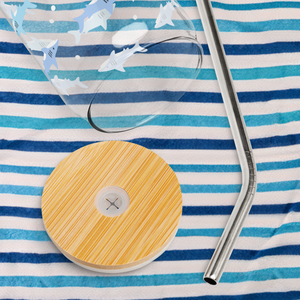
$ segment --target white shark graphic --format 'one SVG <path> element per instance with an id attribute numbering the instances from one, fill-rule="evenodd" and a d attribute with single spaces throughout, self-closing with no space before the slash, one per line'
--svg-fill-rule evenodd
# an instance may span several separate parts
<path id="1" fill-rule="evenodd" d="M 163 7 L 161 3 L 160 6 L 160 12 L 156 21 L 155 28 L 159 28 L 167 24 L 174 26 L 174 25 L 171 18 L 172 18 L 172 12 L 173 12 L 175 8 L 174 9 L 173 3 L 169 2 L 167 2 L 167 4 Z"/>
<path id="2" fill-rule="evenodd" d="M 112 51 L 108 60 L 107 60 L 103 63 L 98 71 L 101 72 L 106 72 L 112 70 L 117 70 L 123 72 L 125 72 L 125 68 L 124 70 L 123 65 L 135 52 L 143 52 L 147 51 L 146 49 L 140 46 L 138 42 L 137 42 L 133 48 L 129 49 L 130 48 L 123 49 L 123 51 L 116 54 L 114 49 L 113 51 Z"/>
<path id="3" fill-rule="evenodd" d="M 2 1 L 0 1 L 0 10 L 2 10 L 7 17 L 10 17 L 12 12 L 15 16 L 17 10 L 17 6 L 15 5 L 8 5 L 6 4 Z"/>
<path id="4" fill-rule="evenodd" d="M 59 39 L 52 41 L 48 46 L 41 49 L 44 53 L 43 64 L 44 64 L 45 72 L 48 75 L 49 70 L 52 65 L 56 66 L 57 70 L 58 68 L 57 62 L 56 60 L 56 56 L 58 45 Z"/>
<path id="5" fill-rule="evenodd" d="M 88 88 L 87 86 L 80 82 L 80 78 L 78 77 L 73 81 L 72 81 L 69 79 L 59 79 L 57 75 L 56 76 L 55 74 L 54 79 L 51 80 L 54 85 L 63 92 L 63 94 L 69 95 L 67 91 L 70 88 L 72 88 L 76 86 L 80 86 L 82 88 Z"/>
<path id="6" fill-rule="evenodd" d="M 23 5 L 17 7 L 17 10 L 14 14 L 12 10 L 11 13 L 11 14 L 13 21 L 13 23 L 12 21 L 15 30 L 19 37 L 21 33 L 26 34 L 22 26 L 23 26 L 23 21 L 25 16 L 28 11 L 27 9 L 34 8 L 36 8 L 36 5 L 28 1 L 30 0 L 25 0 L 23 4 Z"/>
<path id="7" fill-rule="evenodd" d="M 31 37 L 32 41 L 27 42 L 27 47 L 34 51 L 42 51 L 42 48 L 47 47 L 53 41 L 51 40 L 42 39 L 40 40 L 33 37 Z"/>
<path id="8" fill-rule="evenodd" d="M 83 30 L 81 33 L 80 30 L 67 32 L 74 35 L 76 40 L 76 44 L 79 44 L 81 35 L 83 33 L 87 33 L 92 30 L 100 26 L 102 26 L 106 31 L 107 27 L 107 21 L 111 15 L 106 9 L 104 9 L 102 10 L 97 12 L 92 15 L 91 18 L 90 18 L 85 21 L 84 22 Z M 115 4 L 114 3 L 113 6 L 113 10 L 115 6 Z"/>

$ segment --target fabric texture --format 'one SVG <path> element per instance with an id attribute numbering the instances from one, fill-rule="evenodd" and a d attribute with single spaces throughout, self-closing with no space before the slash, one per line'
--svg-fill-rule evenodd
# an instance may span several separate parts
<path id="1" fill-rule="evenodd" d="M 83 119 L 74 114 L 62 100 L 2 14 L 0 15 L 0 299 L 179 299 L 219 300 L 232 299 L 300 299 L 300 89 L 300 1 L 245 0 L 241 1 L 212 1 L 213 7 L 252 146 L 258 172 L 257 189 L 252 208 L 219 284 L 212 287 L 202 280 L 203 275 L 238 196 L 241 185 L 241 171 L 225 110 L 195 1 L 179 1 L 194 25 L 204 52 L 202 68 L 199 75 L 181 99 L 144 126 L 123 133 L 107 134 L 96 131 Z M 175 171 L 180 183 L 183 196 L 183 211 L 177 235 L 166 252 L 148 266 L 129 273 L 107 275 L 86 270 L 72 263 L 61 254 L 46 234 L 41 215 L 41 197 L 46 180 L 60 161 L 73 151 L 88 144 L 107 140 L 122 140 L 136 143 L 152 150 L 163 158 Z M 167 2 L 153 1 L 150 10 Z M 132 1 L 133 5 L 143 5 L 143 1 Z"/>

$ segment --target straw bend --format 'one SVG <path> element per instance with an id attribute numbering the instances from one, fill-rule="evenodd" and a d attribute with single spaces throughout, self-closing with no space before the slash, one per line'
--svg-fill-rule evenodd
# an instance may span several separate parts
<path id="1" fill-rule="evenodd" d="M 231 74 L 227 64 L 226 58 L 223 46 L 219 36 L 218 28 L 214 17 L 210 0 L 196 0 L 202 23 L 213 63 L 224 103 L 226 110 L 242 171 L 242 187 L 239 196 L 214 253 L 204 275 L 204 280 L 209 283 L 214 285 L 218 283 L 231 254 L 237 239 L 242 229 L 245 220 L 251 208 L 256 188 L 256 169 L 250 141 L 248 137 L 244 120 L 241 112 L 237 95 L 234 88 Z"/>

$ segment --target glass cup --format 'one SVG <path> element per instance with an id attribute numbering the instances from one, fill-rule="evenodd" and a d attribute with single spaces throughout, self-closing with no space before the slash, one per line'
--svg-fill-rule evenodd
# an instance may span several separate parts
<path id="1" fill-rule="evenodd" d="M 112 0 L 98 0 L 90 2 L 76 1 L 61 4 L 56 0 L 42 0 L 33 3 L 26 1 L 1 2 L 1 9 L 15 31 L 29 51 L 34 57 L 47 77 L 63 100 L 75 113 L 84 118 L 96 129 L 105 132 L 118 132 L 128 130 L 142 125 L 160 113 L 171 103 L 180 99 L 200 72 L 202 60 L 202 49 L 197 39 L 193 24 L 177 1 L 129 0 L 118 1 Z"/>

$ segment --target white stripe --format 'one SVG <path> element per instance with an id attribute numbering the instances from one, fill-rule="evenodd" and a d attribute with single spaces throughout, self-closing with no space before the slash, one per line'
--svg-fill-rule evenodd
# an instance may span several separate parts
<path id="1" fill-rule="evenodd" d="M 102 276 L 104 277 L 114 277 L 119 275 L 111 275 L 98 272 L 88 271 L 72 263 L 65 263 L 39 264 L 39 273 L 37 274 L 36 265 L 27 263 L 23 264 L 19 263 L 14 264 L 16 268 L 11 268 L 10 264 L 3 263 L 1 266 L 0 276 L 6 275 L 4 276 L 61 276 L 59 275 L 67 276 L 99 276 L 100 281 Z M 204 272 L 206 266 L 209 261 L 203 260 L 197 261 L 177 261 L 153 262 L 143 268 L 127 273 L 121 274 L 121 276 L 137 276 L 144 275 L 144 276 L 156 274 L 177 274 L 200 273 Z M 292 257 L 282 256 L 275 256 L 273 257 L 262 258 L 253 261 L 231 260 L 228 264 L 226 270 L 228 272 L 248 272 L 265 269 L 280 267 L 293 267 L 293 258 L 294 260 L 294 264 L 300 261 Z M 159 288 L 153 286 L 152 289 Z M 16 273 L 15 269 L 20 271 Z"/>
<path id="2" fill-rule="evenodd" d="M 141 66 L 145 65 L 150 66 L 162 66 L 194 68 L 196 67 L 197 57 L 193 58 L 190 56 L 187 60 L 184 52 L 182 55 L 176 54 L 155 54 L 143 54 L 135 53 L 132 57 L 127 60 L 123 68 L 130 67 Z M 57 57 L 56 60 L 59 67 L 63 65 L 63 70 L 98 70 L 104 62 L 108 59 L 109 55 L 105 56 L 99 56 L 95 63 L 95 57 L 84 57 L 78 60 L 74 57 Z M 2 66 L 32 69 L 43 69 L 43 56 L 34 56 L 34 58 L 40 61 L 40 66 L 31 59 L 33 58 L 27 59 L 31 56 L 19 54 L 0 54 L 0 65 Z M 210 60 L 204 60 L 202 67 L 205 68 L 213 68 Z M 121 47 L 116 53 L 120 52 L 125 48 Z M 57 68 L 53 67 L 53 71 Z"/>
<path id="3" fill-rule="evenodd" d="M 33 110 L 30 104 L 8 103 L 3 102 L 1 105 L 1 115 L 39 118 L 48 119 L 66 118 L 79 117 L 66 105 L 35 105 Z M 273 100 L 265 102 L 244 103 L 240 103 L 241 109 L 244 116 L 259 115 L 266 115 L 280 113 L 287 113 L 300 110 L 300 102 L 296 99 L 286 99 L 282 100 Z M 226 117 L 225 107 L 223 103 L 192 103 L 174 102 L 161 113 L 164 115 L 189 115 L 193 116 L 197 115 L 202 116 L 211 116 Z"/>
<path id="4" fill-rule="evenodd" d="M 59 294 L 56 288 L 39 288 L 21 289 L 10 287 L 5 287 L 5 291 L 10 298 L 31 299 L 33 294 L 36 298 L 46 299 L 78 298 L 87 299 L 98 299 L 101 293 L 101 298 L 106 300 L 111 299 L 115 300 L 120 299 L 149 299 L 149 295 L 151 295 L 151 299 L 162 299 L 162 297 L 183 297 L 199 297 L 199 295 L 224 295 L 245 294 L 248 290 L 252 293 L 277 292 L 297 291 L 299 284 L 299 278 L 290 280 L 280 279 L 270 281 L 254 282 L 230 283 L 222 283 L 216 287 L 213 287 L 203 282 L 203 284 L 184 285 L 156 286 L 145 287 L 101 288 L 93 288 L 73 287 L 59 288 Z M 204 273 L 205 268 L 203 267 L 201 269 Z M 73 271 L 74 276 L 78 274 Z"/>
<path id="5" fill-rule="evenodd" d="M 289 66 L 295 64 L 299 56 L 299 53 L 289 53 L 288 55 L 285 53 L 274 54 L 248 55 L 228 55 L 227 60 L 231 70 L 236 69 L 241 69 L 262 68 L 282 66 Z M 190 58 L 190 62 L 187 66 L 184 54 L 180 55 L 176 54 L 149 54 L 138 54 L 138 53 L 126 61 L 126 67 L 131 67 L 147 65 L 148 66 L 158 66 L 181 67 L 193 68 L 196 64 L 196 55 Z M 85 57 L 78 60 L 73 57 L 56 58 L 58 66 L 63 66 L 65 70 L 92 70 L 99 69 L 108 56 L 98 57 L 96 64 L 95 63 L 95 57 Z M 17 54 L 0 54 L 0 65 L 8 67 L 25 68 L 33 70 L 43 68 L 42 57 L 40 56 L 33 56 L 40 62 L 40 66 L 27 55 Z M 202 69 L 213 69 L 212 61 L 208 55 L 204 55 L 203 58 Z M 122 47 L 117 53 L 123 51 Z"/>
<path id="6" fill-rule="evenodd" d="M 238 195 L 233 193 L 215 194 L 198 194 L 183 194 L 183 206 L 196 206 L 209 205 L 213 206 L 228 205 L 235 205 Z M 282 204 L 291 203 L 291 199 L 295 198 L 300 200 L 300 190 L 292 190 L 290 191 L 286 191 L 264 192 L 256 192 L 253 203 L 253 205 L 267 205 Z M 226 176 L 232 177 L 231 172 Z M 208 172 L 203 174 L 209 174 Z M 260 183 L 259 179 L 257 183 Z"/>
<path id="7" fill-rule="evenodd" d="M 170 139 L 191 139 L 196 137 L 199 139 L 205 139 L 232 140 L 232 135 L 229 128 L 209 127 L 188 127 L 166 126 L 162 128 L 161 126 L 152 126 L 148 125 L 139 128 L 135 128 L 134 132 L 127 134 L 128 139 L 133 139 L 140 135 L 144 135 L 147 131 L 147 137 L 156 139 L 168 137 Z M 76 141 L 78 136 L 85 132 L 82 136 L 81 140 L 94 142 L 96 136 L 93 129 L 67 129 L 63 131 L 60 129 L 51 129 L 44 131 L 40 130 L 39 135 L 33 134 L 37 131 L 33 129 L 20 129 L 10 128 L 9 132 L 6 128 L 0 128 L 0 135 L 5 139 L 13 140 L 14 139 L 18 139 L 34 141 L 44 141 L 48 140 L 63 141 L 68 137 L 69 141 Z M 278 124 L 273 125 L 256 127 L 248 127 L 248 132 L 250 139 L 256 139 L 272 137 L 278 128 Z M 277 131 L 276 136 L 284 136 L 292 134 L 299 134 L 299 130 L 295 126 L 300 122 L 291 122 L 286 124 L 281 124 L 280 130 Z M 116 134 L 116 139 L 122 139 L 123 132 Z"/>
<path id="8" fill-rule="evenodd" d="M 33 110 L 31 104 L 7 103 L 1 103 L 1 115 L 12 116 L 28 117 L 48 119 L 67 118 L 71 118 L 78 117 L 71 109 L 69 106 L 65 105 L 35 105 Z M 193 103 L 173 102 L 161 113 L 167 115 L 188 115 L 217 116 L 226 116 L 225 108 L 223 103 Z M 294 105 L 289 105 L 287 100 L 286 106 L 287 111 L 290 108 L 295 110 L 299 110 L 299 103 L 296 99 Z M 262 112 L 260 111 L 258 112 L 256 108 L 252 110 L 257 114 Z M 266 113 L 268 113 L 269 107 L 266 107 Z M 144 110 L 142 106 L 143 111 L 146 111 L 146 104 L 144 104 L 145 108 Z M 276 111 L 276 101 L 274 104 L 275 108 L 274 111 Z M 143 105 L 141 103 L 139 106 Z M 252 108 L 252 106 L 248 107 Z"/>
<path id="9" fill-rule="evenodd" d="M 41 231 L 45 231 L 44 223 L 43 222 L 41 218 L 36 219 L 30 218 L 14 217 L 10 217 L 2 216 L 3 222 L 1 228 L 6 229 L 13 229 L 28 230 Z"/>
<path id="10" fill-rule="evenodd" d="M 298 237 L 300 233 L 285 233 L 284 235 L 280 234 L 271 238 L 239 237 L 236 244 L 235 249 L 244 250 L 254 250 L 259 251 L 271 248 L 274 248 L 287 245 L 295 245 L 295 241 Z M 9 252 L 30 253 L 43 254 L 54 253 L 61 254 L 52 241 L 38 241 L 16 240 L 0 240 L 1 252 L 5 253 Z M 192 237 L 175 237 L 175 238 L 167 249 L 168 251 L 185 250 L 190 250 L 213 249 L 215 248 L 219 237 L 208 237 L 194 236 Z M 283 268 L 286 264 L 285 259 L 283 260 L 279 260 L 278 262 Z M 177 264 L 175 260 L 173 264 Z M 20 264 L 21 268 L 22 264 Z"/>
<path id="11" fill-rule="evenodd" d="M 1 115 L 12 116 L 27 117 L 40 118 L 49 119 L 66 118 L 70 118 L 79 117 L 66 105 L 34 105 L 34 109 L 32 109 L 32 105 L 28 104 L 10 103 L 1 103 Z"/>
<path id="12" fill-rule="evenodd" d="M 234 150 L 173 150 L 151 149 L 164 159 L 168 164 L 218 164 L 224 164 L 235 165 L 239 164 L 236 151 Z M 54 167 L 65 157 L 70 153 L 33 152 L 8 150 L 1 150 L 1 164 L 18 165 L 49 167 Z M 292 145 L 294 146 L 272 148 L 271 151 L 269 148 L 263 149 L 255 149 L 253 150 L 256 163 L 283 161 L 287 161 L 299 158 L 300 145 Z M 102 134 L 98 133 L 98 140 L 102 140 L 105 136 L 108 141 L 111 136 L 112 135 Z M 124 133 L 124 140 L 127 140 L 127 135 L 130 133 Z"/>
<path id="13" fill-rule="evenodd" d="M 176 127 L 164 127 L 163 132 L 159 126 L 147 126 L 147 129 L 143 128 L 136 128 L 132 134 L 127 134 L 127 139 L 133 139 L 138 137 L 138 134 L 143 135 L 147 130 L 147 138 L 152 138 L 156 139 L 168 137 L 170 139 L 194 138 L 196 135 L 198 139 L 232 139 L 231 133 L 229 128 L 206 128 L 200 127 L 196 128 Z M 37 136 L 35 129 L 18 129 L 10 128 L 9 132 L 6 128 L 0 128 L 0 134 L 4 139 L 17 140 L 42 141 L 54 140 L 57 141 L 65 141 L 67 137 L 69 141 L 77 141 L 78 136 L 82 136 L 81 141 L 90 142 L 94 142 L 95 136 L 93 129 L 85 130 L 87 129 L 80 129 L 76 130 L 72 129 L 61 131 L 63 130 L 57 129 L 41 130 Z M 114 134 L 116 139 L 122 139 L 121 133 Z"/>
<path id="14" fill-rule="evenodd" d="M 12 150 L 1 150 L 1 164 L 16 165 L 36 166 L 45 167 L 49 167 L 53 168 L 64 158 L 71 153 L 65 153 L 37 152 L 32 152 Z"/>
<path id="15" fill-rule="evenodd" d="M 210 206 L 231 205 L 235 205 L 238 195 L 237 193 L 211 194 L 207 193 L 203 194 L 204 193 L 186 194 L 186 193 L 182 195 L 183 199 L 183 206 Z M 256 192 L 254 200 L 253 205 L 265 205 L 282 204 L 291 203 L 291 199 L 294 197 L 299 198 L 300 196 L 300 190 L 292 190 L 290 191 L 286 191 L 266 192 L 262 193 Z M 10 194 L 1 194 L 1 205 L 6 206 L 18 207 L 39 208 L 41 207 L 41 197 L 39 196 L 18 195 Z"/>
<path id="16" fill-rule="evenodd" d="M 224 44 L 261 44 L 277 42 L 284 42 L 299 41 L 299 35 L 298 31 L 294 30 L 288 31 L 290 30 L 281 30 L 277 31 L 273 30 L 270 35 L 270 31 L 262 32 L 220 32 L 221 37 Z M 1 41 L 5 42 L 16 43 L 21 43 L 20 38 L 13 32 L 0 29 Z M 81 45 L 99 44 L 96 38 L 99 33 L 91 32 L 89 33 L 90 39 L 87 43 L 81 42 Z M 65 33 L 51 33 L 47 34 L 47 39 L 53 39 L 51 40 L 62 39 Z M 197 31 L 197 38 L 201 44 L 207 44 L 204 33 L 203 31 Z M 70 34 L 64 37 L 64 42 L 74 44 L 74 37 Z M 46 37 L 42 34 L 38 33 L 33 33 L 29 35 L 38 39 L 42 39 Z M 111 36 L 106 35 L 102 42 L 104 44 L 111 44 Z M 167 32 L 165 33 L 160 33 L 163 35 L 168 36 Z M 183 34 L 184 32 L 178 31 L 178 34 Z"/>
<path id="17" fill-rule="evenodd" d="M 1 252 L 10 252 L 31 253 L 42 254 L 53 253 L 61 253 L 52 241 L 40 241 L 18 240 L 3 240 L 1 241 L 0 242 Z"/>
<path id="18" fill-rule="evenodd" d="M 223 44 L 262 44 L 278 42 L 286 42 L 299 41 L 299 32 L 296 30 L 271 30 L 273 31 L 255 32 L 220 32 L 220 34 Z M 198 36 L 200 43 L 206 43 L 204 37 L 204 32 L 199 32 Z"/>
<path id="19" fill-rule="evenodd" d="M 214 215 L 192 216 L 185 216 L 185 215 L 181 217 L 180 224 L 180 228 L 187 229 L 195 228 L 193 229 L 202 228 L 224 228 L 229 218 L 229 215 Z M 279 227 L 284 223 L 298 222 L 297 217 L 297 213 L 291 212 L 289 217 L 286 218 L 286 215 L 282 214 L 270 215 L 257 215 L 251 214 L 247 217 L 245 222 L 244 227 L 268 227 L 275 228 Z M 202 205 L 209 205 L 207 202 L 203 202 Z M 233 200 L 231 205 L 234 205 L 236 200 Z M 203 201 L 204 201 L 206 197 L 202 197 Z M 215 242 L 217 243 L 217 237 Z M 238 195 L 236 195 L 236 199 Z"/>
<path id="20" fill-rule="evenodd" d="M 241 103 L 241 110 L 243 111 L 244 115 L 262 115 L 284 113 L 296 111 L 300 111 L 300 104 L 299 99 L 290 99 L 278 100 L 274 99 L 276 100 L 271 100 L 266 102 L 246 103 Z"/>
<path id="21" fill-rule="evenodd" d="M 1 180 L 1 184 L 8 185 L 30 186 L 37 186 L 39 187 L 44 186 L 48 177 L 47 175 L 34 175 L 11 173 L 5 173 L 5 177 Z"/>
<path id="22" fill-rule="evenodd" d="M 287 77 L 272 79 L 246 80 L 234 80 L 235 88 L 237 92 L 271 91 L 275 90 L 298 89 L 300 77 L 296 76 L 294 77 Z M 11 91 L 23 93 L 46 94 L 52 94 L 57 95 L 57 93 L 50 82 L 47 81 L 43 82 L 39 82 L 20 80 L 0 79 L 0 91 Z M 212 92 L 219 93 L 219 88 L 216 80 L 195 80 L 187 87 L 186 91 L 203 92 Z M 124 92 L 124 86 L 120 86 L 114 82 L 107 82 L 101 91 L 104 92 Z M 154 87 L 158 80 L 147 80 L 149 81 L 135 79 L 134 81 L 139 84 L 141 90 L 147 91 Z M 180 82 L 181 80 L 177 78 L 177 86 L 172 88 L 175 91 L 180 91 L 182 90 Z M 131 85 L 127 86 L 129 92 L 134 91 Z M 86 85 L 88 86 L 92 83 L 89 81 L 82 81 Z M 165 79 L 160 79 L 160 82 L 165 81 Z"/>
<path id="23" fill-rule="evenodd" d="M 213 11 L 216 19 L 227 20 L 241 22 L 256 22 L 272 20 L 295 19 L 299 19 L 299 9 L 293 8 L 283 8 L 280 7 L 271 9 L 249 10 L 244 11 L 242 10 L 237 11 L 233 10 L 225 10 L 217 8 L 214 8 Z M 244 2 L 243 0 L 243 4 L 245 4 Z M 196 14 L 195 18 L 197 18 Z"/>
<path id="24" fill-rule="evenodd" d="M 257 163 L 263 162 L 282 161 L 287 161 L 292 160 L 299 159 L 299 157 L 300 145 L 289 145 L 291 146 L 283 147 L 277 147 L 261 149 L 254 149 L 253 151 L 256 162 Z"/>
<path id="25" fill-rule="evenodd" d="M 299 236 L 299 232 L 297 233 L 287 233 L 274 236 L 271 238 L 249 237 L 245 237 L 241 236 L 238 239 L 234 249 L 243 250 L 251 250 L 262 251 L 266 249 L 274 248 L 282 246 L 290 246 L 295 245 L 295 241 Z M 172 242 L 168 250 L 187 250 L 210 249 L 215 249 L 216 246 L 220 237 L 218 236 L 214 237 L 196 236 L 190 237 L 176 237 Z M 282 262 L 282 266 L 286 265 Z M 246 227 L 243 228 L 247 229 Z"/>
<path id="26" fill-rule="evenodd" d="M 177 176 L 179 180 L 180 184 L 199 184 L 203 185 L 208 184 L 241 184 L 241 173 L 235 172 L 237 173 L 192 173 L 194 172 L 188 173 L 184 173 L 176 172 Z M 261 172 L 257 172 L 257 181 L 259 184 L 286 181 L 293 181 L 299 180 L 299 172 L 300 168 L 298 168 L 293 170 L 289 169 L 283 170 L 277 170 Z"/>
<path id="27" fill-rule="evenodd" d="M 1 194 L 1 205 L 3 206 L 22 207 L 32 208 L 36 208 L 40 209 L 41 207 L 41 197 L 39 196 L 18 195 L 10 194 Z"/>

